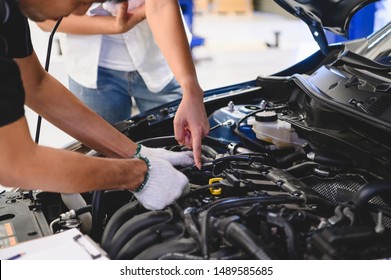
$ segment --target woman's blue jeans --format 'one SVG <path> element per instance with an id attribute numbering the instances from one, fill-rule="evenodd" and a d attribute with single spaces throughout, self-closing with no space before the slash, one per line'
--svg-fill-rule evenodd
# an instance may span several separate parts
<path id="1" fill-rule="evenodd" d="M 153 92 L 149 91 L 138 71 L 130 72 L 112 70 L 102 67 L 98 67 L 98 74 L 97 89 L 87 88 L 77 83 L 71 78 L 69 78 L 69 88 L 81 101 L 111 124 L 114 124 L 123 120 L 130 118 L 132 113 L 132 97 L 133 97 L 140 112 L 142 112 L 163 104 L 182 98 L 182 92 L 180 86 L 174 78 L 161 92 Z"/>

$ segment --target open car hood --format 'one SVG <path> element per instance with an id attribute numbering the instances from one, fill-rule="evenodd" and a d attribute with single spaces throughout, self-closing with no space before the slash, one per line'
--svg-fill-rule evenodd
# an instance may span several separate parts
<path id="1" fill-rule="evenodd" d="M 362 8 L 373 2 L 378 2 L 378 0 L 273 0 L 280 6 L 293 15 L 303 20 L 309 27 L 314 38 L 319 45 L 323 53 L 328 53 L 328 44 L 324 29 L 326 29 L 336 34 L 346 37 L 348 37 L 348 31 L 349 23 L 354 15 Z"/>

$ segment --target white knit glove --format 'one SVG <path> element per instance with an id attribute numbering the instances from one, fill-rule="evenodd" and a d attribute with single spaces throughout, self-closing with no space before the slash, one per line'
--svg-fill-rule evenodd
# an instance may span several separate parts
<path id="1" fill-rule="evenodd" d="M 102 4 L 102 6 L 103 8 L 108 11 L 114 16 L 116 16 L 118 7 L 117 6 L 118 4 L 108 1 L 107 1 Z M 146 0 L 128 0 L 128 11 L 129 11 L 138 7 L 142 5 L 145 1 Z"/>
<path id="2" fill-rule="evenodd" d="M 139 144 L 137 149 L 135 153 L 135 157 L 142 156 L 140 157 L 153 158 L 159 158 L 167 161 L 173 165 L 174 166 L 186 167 L 194 164 L 194 160 L 193 153 L 192 151 L 176 152 L 170 151 L 163 148 L 149 148 Z"/>
<path id="3" fill-rule="evenodd" d="M 160 210 L 175 202 L 182 194 L 189 191 L 189 181 L 185 175 L 177 170 L 168 162 L 164 160 L 156 158 L 146 158 L 138 157 L 147 162 L 148 168 L 148 172 L 145 181 L 134 193 L 134 194 L 137 199 L 146 209 L 153 210 Z"/>

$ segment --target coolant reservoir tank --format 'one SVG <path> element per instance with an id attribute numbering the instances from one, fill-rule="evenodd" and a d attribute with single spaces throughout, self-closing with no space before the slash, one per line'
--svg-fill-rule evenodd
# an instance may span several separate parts
<path id="1" fill-rule="evenodd" d="M 255 116 L 255 120 L 253 125 L 253 129 L 258 139 L 271 143 L 279 147 L 288 147 L 296 145 L 300 145 L 304 142 L 299 139 L 295 131 L 288 122 L 278 119 L 277 113 L 273 111 L 264 111 L 258 112 Z"/>

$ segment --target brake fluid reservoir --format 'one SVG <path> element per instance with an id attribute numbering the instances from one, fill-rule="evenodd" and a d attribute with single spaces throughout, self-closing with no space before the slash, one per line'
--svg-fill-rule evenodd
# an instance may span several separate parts
<path id="1" fill-rule="evenodd" d="M 288 147 L 296 145 L 300 145 L 305 142 L 300 140 L 298 136 L 291 124 L 283 120 L 279 120 L 276 112 L 272 111 L 263 111 L 255 114 L 255 120 L 253 125 L 253 129 L 258 139 L 271 143 L 279 147 Z"/>

